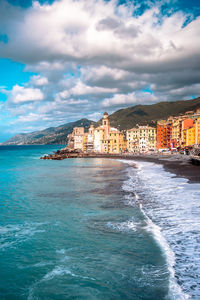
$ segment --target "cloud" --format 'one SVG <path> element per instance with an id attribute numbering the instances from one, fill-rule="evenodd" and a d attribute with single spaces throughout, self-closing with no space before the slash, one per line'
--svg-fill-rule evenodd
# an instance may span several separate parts
<path id="1" fill-rule="evenodd" d="M 12 90 L 11 91 L 7 91 L 8 97 L 10 102 L 17 104 L 29 102 L 34 101 L 40 101 L 44 99 L 44 96 L 40 89 L 36 88 L 26 88 L 22 86 L 16 85 L 12 88 Z"/>
<path id="2" fill-rule="evenodd" d="M 86 85 L 82 82 L 79 80 L 75 86 L 69 90 L 69 94 L 72 95 L 78 95 L 78 96 L 82 95 L 99 94 L 103 94 L 114 93 L 118 91 L 118 89 L 116 88 L 109 88 L 99 87 L 97 86 L 93 87 Z"/>
<path id="3" fill-rule="evenodd" d="M 121 107 L 125 107 L 137 104 L 147 104 L 167 100 L 177 100 L 192 96 L 199 96 L 200 60 L 200 17 L 193 18 L 180 11 L 163 15 L 161 9 L 161 1 L 149 1 L 148 9 L 138 13 L 139 2 L 127 2 L 118 6 L 117 1 L 89 0 L 60 0 L 50 4 L 46 3 L 42 5 L 35 1 L 32 6 L 25 9 L 11 5 L 4 1 L 0 2 L 0 22 L 1 34 L 8 37 L 7 43 L 0 43 L 0 56 L 25 64 L 25 71 L 30 71 L 36 73 L 28 82 L 15 85 L 7 94 L 8 98 L 5 108 L 10 114 L 16 116 L 24 124 L 30 120 L 36 125 L 36 116 L 42 116 L 44 126 L 49 125 L 51 119 L 54 124 L 74 120 L 80 117 L 98 118 L 105 108 L 110 112 Z M 148 86 L 153 93 L 145 92 Z"/>
<path id="4" fill-rule="evenodd" d="M 147 104 L 151 104 L 156 102 L 157 101 L 158 101 L 157 97 L 148 92 L 142 92 L 138 93 L 132 92 L 134 93 L 122 94 L 115 94 L 112 98 L 104 99 L 103 103 L 103 107 L 116 107 L 138 104 L 143 104 L 144 102 Z"/>
<path id="5" fill-rule="evenodd" d="M 88 115 L 88 119 L 95 121 L 98 121 L 101 117 L 102 119 L 102 113 L 100 112 L 95 112 L 93 113 Z"/>
<path id="6" fill-rule="evenodd" d="M 49 83 L 47 78 L 45 77 L 43 77 L 39 75 L 34 75 L 33 77 L 32 75 L 31 81 L 33 84 L 34 85 L 39 86 L 43 86 L 48 84 Z"/>
<path id="7" fill-rule="evenodd" d="M 41 5 L 35 1 L 32 7 L 26 10 L 15 9 L 8 5 L 6 13 L 8 21 L 7 26 L 4 21 L 5 34 L 9 37 L 9 43 L 0 45 L 0 52 L 2 57 L 7 57 L 30 64 L 60 61 L 85 64 L 89 63 L 98 64 L 105 64 L 110 67 L 115 67 L 137 71 L 139 73 L 144 71 L 148 72 L 173 69 L 178 67 L 184 69 L 183 61 L 191 59 L 191 54 L 195 54 L 196 59 L 200 57 L 199 50 L 200 43 L 197 37 L 200 32 L 200 19 L 198 18 L 187 25 L 183 27 L 186 18 L 183 13 L 177 13 L 170 16 L 161 17 L 158 7 L 152 8 L 144 12 L 141 16 L 133 17 L 134 6 L 117 6 L 115 1 L 105 2 L 101 0 L 82 1 L 64 0 L 54 2 L 52 5 L 47 4 Z M 16 14 L 16 18 L 13 18 L 13 14 Z M 173 63 L 176 59 L 177 63 Z"/>

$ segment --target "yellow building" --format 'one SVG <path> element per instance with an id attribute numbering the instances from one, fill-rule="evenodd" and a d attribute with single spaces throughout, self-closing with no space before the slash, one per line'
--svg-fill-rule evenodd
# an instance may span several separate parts
<path id="1" fill-rule="evenodd" d="M 86 152 L 86 147 L 88 140 L 88 135 L 89 134 L 85 133 L 82 138 L 82 151 L 85 152 Z"/>
<path id="2" fill-rule="evenodd" d="M 186 129 L 186 146 L 191 146 L 195 144 L 195 127 L 193 126 Z"/>
<path id="3" fill-rule="evenodd" d="M 171 141 L 173 143 L 173 147 L 177 147 L 181 145 L 181 132 L 182 118 L 174 118 L 174 119 L 172 123 Z"/>
<path id="4" fill-rule="evenodd" d="M 149 126 L 138 126 L 136 127 L 126 131 L 127 147 L 128 151 L 133 153 L 144 152 L 155 151 L 156 149 L 156 128 Z"/>
<path id="5" fill-rule="evenodd" d="M 118 129 L 111 127 L 110 126 L 108 113 L 104 113 L 102 120 L 102 125 L 98 127 L 94 130 L 94 149 L 96 152 L 105 153 L 121 153 L 125 151 L 127 146 L 126 140 L 125 139 L 123 133 L 118 130 Z"/>
<path id="6" fill-rule="evenodd" d="M 183 148 L 185 145 L 186 147 L 186 133 L 187 129 L 183 129 L 181 134 L 182 136 L 181 140 Z"/>
<path id="7" fill-rule="evenodd" d="M 196 145 L 200 144 L 200 117 L 198 117 L 195 122 L 195 143 Z"/>
<path id="8" fill-rule="evenodd" d="M 200 143 L 200 117 L 199 117 L 194 121 L 194 125 L 187 128 L 182 131 L 182 138 L 183 146 L 190 146 L 199 145 Z"/>
<path id="9" fill-rule="evenodd" d="M 127 147 L 128 151 L 131 152 L 135 153 L 138 152 L 139 143 L 138 138 L 138 128 L 133 128 L 131 129 L 130 129 L 126 131 Z"/>
<path id="10" fill-rule="evenodd" d="M 125 139 L 124 141 L 124 137 L 123 133 L 122 133 L 117 130 L 112 130 L 114 131 L 109 131 L 107 139 L 103 139 L 102 142 L 102 152 L 105 153 L 118 153 L 123 152 L 126 150 L 127 144 Z"/>

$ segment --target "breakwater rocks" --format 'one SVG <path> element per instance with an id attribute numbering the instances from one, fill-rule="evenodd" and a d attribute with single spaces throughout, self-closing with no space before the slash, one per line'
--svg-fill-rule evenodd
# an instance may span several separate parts
<path id="1" fill-rule="evenodd" d="M 55 160 L 61 160 L 69 158 L 81 158 L 89 156 L 88 154 L 81 152 L 83 151 L 75 150 L 65 149 L 67 148 L 59 150 L 58 150 L 53 154 L 45 155 L 41 157 L 40 158 L 40 159 Z"/>
<path id="2" fill-rule="evenodd" d="M 67 148 L 63 148 L 65 149 L 58 150 L 52 154 L 42 156 L 40 159 L 51 160 L 61 160 L 69 158 L 99 158 L 97 157 L 106 158 L 113 158 L 126 159 L 130 159 L 131 156 L 129 155 L 121 154 L 123 155 L 118 154 L 114 154 L 98 153 L 92 152 L 88 153 L 82 152 L 83 151 L 77 149 L 73 150 Z"/>

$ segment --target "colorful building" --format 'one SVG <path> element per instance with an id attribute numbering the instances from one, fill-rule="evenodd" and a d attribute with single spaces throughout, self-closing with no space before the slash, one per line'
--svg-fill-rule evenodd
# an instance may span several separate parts
<path id="1" fill-rule="evenodd" d="M 185 127 L 182 132 L 182 144 L 185 148 L 186 147 L 196 146 L 200 144 L 200 118 L 199 116 L 196 120 L 192 120 L 192 123 L 191 120 L 189 124 L 188 122 L 186 127 L 186 125 L 183 127 Z"/>
<path id="2" fill-rule="evenodd" d="M 194 125 L 193 119 L 189 118 L 185 118 L 187 119 L 182 120 L 181 127 L 181 146 L 183 147 L 188 146 L 188 137 L 189 139 L 188 129 L 193 127 Z M 191 135 L 191 130 L 190 132 L 190 137 Z"/>
<path id="3" fill-rule="evenodd" d="M 195 143 L 196 145 L 200 145 L 200 117 L 198 117 L 195 122 Z"/>
<path id="4" fill-rule="evenodd" d="M 98 127 L 94 130 L 94 150 L 95 152 L 106 153 L 121 153 L 125 151 L 126 151 L 127 145 L 126 139 L 124 138 L 124 134 L 117 129 L 110 126 L 108 113 L 105 112 L 102 119 L 102 125 Z"/>
<path id="5" fill-rule="evenodd" d="M 163 120 L 158 121 L 157 124 L 157 149 L 170 149 L 173 147 L 172 142 L 172 120 L 170 117 L 167 121 Z"/>
<path id="6" fill-rule="evenodd" d="M 85 133 L 84 132 L 84 127 L 74 127 L 73 130 L 73 132 L 67 136 L 68 142 L 68 148 L 73 149 L 75 149 L 83 151 L 83 142 Z"/>
<path id="7" fill-rule="evenodd" d="M 182 122 L 182 118 L 178 117 L 179 118 L 174 118 L 173 122 L 172 123 L 172 128 L 171 135 L 172 133 L 171 140 L 171 144 L 172 148 L 177 148 L 181 146 L 181 130 Z"/>
<path id="8" fill-rule="evenodd" d="M 136 153 L 140 152 L 141 153 L 147 152 L 151 152 L 156 150 L 156 128 L 149 126 L 137 126 L 137 127 L 127 130 L 126 134 L 127 144 L 127 148 L 129 152 Z"/>

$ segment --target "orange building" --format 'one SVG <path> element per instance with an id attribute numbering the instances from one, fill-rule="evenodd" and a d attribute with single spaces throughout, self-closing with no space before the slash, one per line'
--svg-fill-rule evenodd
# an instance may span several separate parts
<path id="1" fill-rule="evenodd" d="M 157 122 L 157 149 L 164 149 L 166 148 L 171 149 L 171 140 L 172 130 L 172 126 L 171 122 L 163 120 Z"/>

